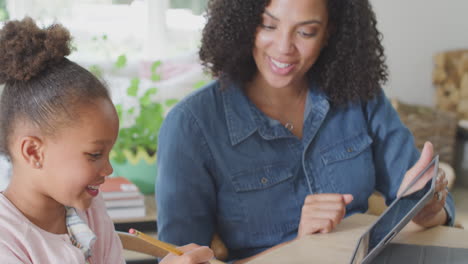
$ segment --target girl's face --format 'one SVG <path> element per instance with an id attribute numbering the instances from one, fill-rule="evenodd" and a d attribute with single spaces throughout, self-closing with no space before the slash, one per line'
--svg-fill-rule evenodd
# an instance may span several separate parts
<path id="1" fill-rule="evenodd" d="M 116 111 L 112 103 L 106 99 L 98 99 L 78 109 L 80 118 L 74 126 L 61 128 L 56 136 L 44 139 L 42 173 L 43 177 L 37 181 L 44 195 L 64 205 L 74 207 L 83 210 L 89 207 L 93 198 L 97 196 L 99 192 L 98 188 L 105 181 L 105 177 L 113 172 L 109 159 L 109 154 L 118 134 L 119 123 Z"/>
<path id="2" fill-rule="evenodd" d="M 259 72 L 255 78 L 259 78 L 268 85 L 272 87 L 289 87 L 304 83 L 306 72 L 310 69 L 317 59 L 322 48 L 326 43 L 328 31 L 328 15 L 327 11 L 326 0 L 272 0 L 265 10 L 262 16 L 263 21 L 258 29 L 256 34 L 253 52 L 253 56 Z"/>

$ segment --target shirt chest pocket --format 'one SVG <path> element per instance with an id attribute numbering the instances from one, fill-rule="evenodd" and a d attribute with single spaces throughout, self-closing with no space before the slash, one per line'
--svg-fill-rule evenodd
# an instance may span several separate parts
<path id="1" fill-rule="evenodd" d="M 321 180 L 329 191 L 337 193 L 349 193 L 356 194 L 363 191 L 372 190 L 375 182 L 374 175 L 374 170 L 372 148 L 372 138 L 364 132 L 357 135 L 346 138 L 340 142 L 331 146 L 324 148 L 321 152 L 321 157 L 324 167 L 320 174 Z"/>
<path id="2" fill-rule="evenodd" d="M 292 178 L 293 176 L 291 169 L 281 165 L 268 165 L 266 166 L 261 166 L 234 174 L 232 178 L 234 188 L 237 193 L 241 193 L 259 191 L 266 190 L 267 193 L 268 190 L 276 185 L 288 180 Z"/>
<path id="3" fill-rule="evenodd" d="M 294 182 L 295 174 L 293 169 L 284 164 L 261 165 L 251 169 L 242 171 L 232 175 L 232 181 L 237 199 L 238 203 L 234 205 L 237 209 L 242 207 L 243 216 L 248 229 L 251 234 L 258 234 L 271 235 L 275 232 L 281 232 L 295 225 L 297 212 L 300 208 L 295 193 Z"/>

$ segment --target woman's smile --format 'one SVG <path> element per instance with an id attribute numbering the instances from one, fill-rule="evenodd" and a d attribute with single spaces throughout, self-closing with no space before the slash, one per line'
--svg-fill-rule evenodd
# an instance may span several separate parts
<path id="1" fill-rule="evenodd" d="M 296 64 L 292 63 L 283 62 L 275 59 L 269 56 L 267 56 L 271 71 L 272 70 L 273 73 L 280 75 L 287 75 L 292 72 L 295 67 Z"/>

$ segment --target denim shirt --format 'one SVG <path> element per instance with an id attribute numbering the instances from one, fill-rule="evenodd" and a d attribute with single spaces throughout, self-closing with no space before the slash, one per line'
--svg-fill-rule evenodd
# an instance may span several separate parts
<path id="1" fill-rule="evenodd" d="M 301 212 L 306 196 L 310 194 L 329 193 L 353 194 L 354 199 L 346 208 L 346 216 L 367 211 L 369 197 L 375 190 L 384 195 L 387 205 L 394 200 L 405 172 L 418 160 L 420 154 L 416 148 L 411 133 L 401 122 L 395 110 L 382 92 L 373 100 L 351 104 L 345 107 L 332 106 L 326 96 L 311 84 L 309 90 L 302 139 L 298 138 L 282 125 L 266 116 L 247 98 L 239 87 L 232 84 L 221 91 L 219 82 L 215 81 L 181 101 L 169 113 L 160 130 L 158 152 L 158 176 L 156 186 L 156 197 L 158 212 L 158 235 L 160 239 L 178 245 L 193 243 L 209 245 L 214 232 L 219 234 L 229 251 L 229 260 L 251 256 L 280 243 L 294 239 L 297 235 Z M 454 204 L 450 194 L 445 207 L 452 224 L 454 217 Z"/>

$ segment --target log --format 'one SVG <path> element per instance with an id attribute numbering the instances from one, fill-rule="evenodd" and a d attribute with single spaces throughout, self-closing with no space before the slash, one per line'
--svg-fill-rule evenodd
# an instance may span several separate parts
<path id="1" fill-rule="evenodd" d="M 434 67 L 432 79 L 436 89 L 436 107 L 441 110 L 453 112 L 461 119 L 468 119 L 468 107 L 467 103 L 468 97 L 468 50 L 455 50 L 453 51 L 443 52 L 433 55 Z"/>

